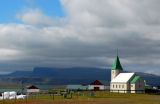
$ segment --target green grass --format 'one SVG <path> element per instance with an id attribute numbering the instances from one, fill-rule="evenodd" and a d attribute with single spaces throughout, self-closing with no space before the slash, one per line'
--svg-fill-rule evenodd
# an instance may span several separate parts
<path id="1" fill-rule="evenodd" d="M 9 101 L 10 100 L 6 100 L 4 104 L 160 104 L 160 95 L 156 95 L 140 94 L 125 94 L 111 93 L 103 91 L 99 91 L 101 92 L 94 92 L 94 96 L 89 96 L 88 92 L 81 92 L 81 94 L 75 93 L 72 96 L 72 99 L 71 96 L 71 95 L 68 95 L 66 99 L 62 96 L 54 96 L 54 98 L 53 100 L 53 96 L 48 94 L 42 94 L 34 96 L 30 96 L 27 100 L 27 103 L 26 100 L 16 100 L 18 101 L 13 100 Z M 3 104 L 2 100 L 0 103 Z"/>

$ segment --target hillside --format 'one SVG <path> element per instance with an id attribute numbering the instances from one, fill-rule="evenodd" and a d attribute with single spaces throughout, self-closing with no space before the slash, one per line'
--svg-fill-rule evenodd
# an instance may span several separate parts
<path id="1" fill-rule="evenodd" d="M 72 68 L 53 68 L 41 67 L 37 67 L 32 70 L 34 71 L 16 71 L 7 75 L 1 75 L 0 80 L 0 82 L 6 81 L 5 82 L 19 83 L 23 82 L 24 83 L 48 84 L 61 85 L 68 84 L 88 84 L 92 81 L 97 79 L 100 80 L 106 81 L 107 84 L 109 84 L 110 78 L 110 71 L 109 69 L 91 68 L 80 67 Z M 148 84 L 158 86 L 156 85 L 160 85 L 160 76 L 158 76 L 151 74 L 137 72 L 137 74 L 138 74 L 144 78 L 142 79 L 145 79 L 147 83 Z"/>

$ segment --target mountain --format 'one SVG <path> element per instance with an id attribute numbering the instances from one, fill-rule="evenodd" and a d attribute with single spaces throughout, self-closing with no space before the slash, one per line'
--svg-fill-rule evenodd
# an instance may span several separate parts
<path id="1" fill-rule="evenodd" d="M 1 75 L 0 78 L 0 82 L 6 81 L 7 82 L 14 82 L 18 83 L 19 82 L 39 84 L 52 84 L 56 85 L 73 84 L 88 84 L 92 82 L 94 80 L 101 80 L 106 81 L 109 85 L 110 77 L 110 73 L 111 73 L 109 69 L 95 68 L 78 67 L 72 68 L 55 68 L 41 67 L 37 67 L 32 70 L 34 71 L 16 71 L 7 75 Z M 160 85 L 160 76 L 158 76 L 151 74 L 143 73 L 139 72 L 135 72 L 139 75 L 143 77 L 142 78 L 146 80 L 147 84 L 156 86 L 159 85 Z"/>
<path id="2" fill-rule="evenodd" d="M 17 77 L 25 77 L 26 76 L 27 77 L 32 76 L 33 71 L 32 73 L 32 71 L 17 71 L 13 72 L 10 74 L 4 76 Z"/>
<path id="3" fill-rule="evenodd" d="M 146 80 L 146 82 L 148 85 L 159 86 L 160 84 L 160 76 L 152 74 L 145 73 L 139 72 L 135 72 L 139 75 L 143 77 L 142 78 Z"/>
<path id="4" fill-rule="evenodd" d="M 95 68 L 83 68 L 79 67 L 73 68 L 53 68 L 41 67 L 37 67 L 32 70 L 34 71 L 16 71 L 7 75 L 1 75 L 0 78 L 0 82 L 4 82 L 3 81 L 11 83 L 22 83 L 20 82 L 35 84 L 52 84 L 56 85 L 73 84 L 88 84 L 92 81 L 97 79 L 102 80 L 106 80 L 106 81 L 110 79 L 110 71 L 105 69 Z"/>

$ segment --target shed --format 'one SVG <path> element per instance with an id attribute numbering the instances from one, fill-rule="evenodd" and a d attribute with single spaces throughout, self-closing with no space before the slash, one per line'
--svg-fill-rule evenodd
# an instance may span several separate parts
<path id="1" fill-rule="evenodd" d="M 32 86 L 28 86 L 27 89 L 27 93 L 36 93 L 40 92 L 40 89 L 34 85 L 30 85 Z"/>
<path id="2" fill-rule="evenodd" d="M 89 86 L 88 84 L 88 89 L 91 90 L 97 91 L 102 90 L 106 89 L 105 88 L 104 84 L 101 84 L 103 83 L 98 80 L 96 80 L 91 83 L 90 84 Z"/>

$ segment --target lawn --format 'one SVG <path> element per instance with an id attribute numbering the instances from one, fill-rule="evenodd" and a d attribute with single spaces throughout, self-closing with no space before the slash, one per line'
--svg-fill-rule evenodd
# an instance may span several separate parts
<path id="1" fill-rule="evenodd" d="M 102 91 L 103 92 L 94 92 L 94 94 L 92 94 L 92 97 L 88 92 L 84 92 L 76 93 L 72 94 L 72 99 L 70 94 L 65 98 L 62 96 L 54 96 L 54 97 L 51 95 L 39 95 L 31 96 L 27 99 L 23 100 L 10 100 L 12 101 L 7 100 L 3 102 L 2 100 L 0 103 L 3 104 L 160 104 L 160 95 L 156 95 L 142 94 L 126 94 L 110 93 Z"/>

